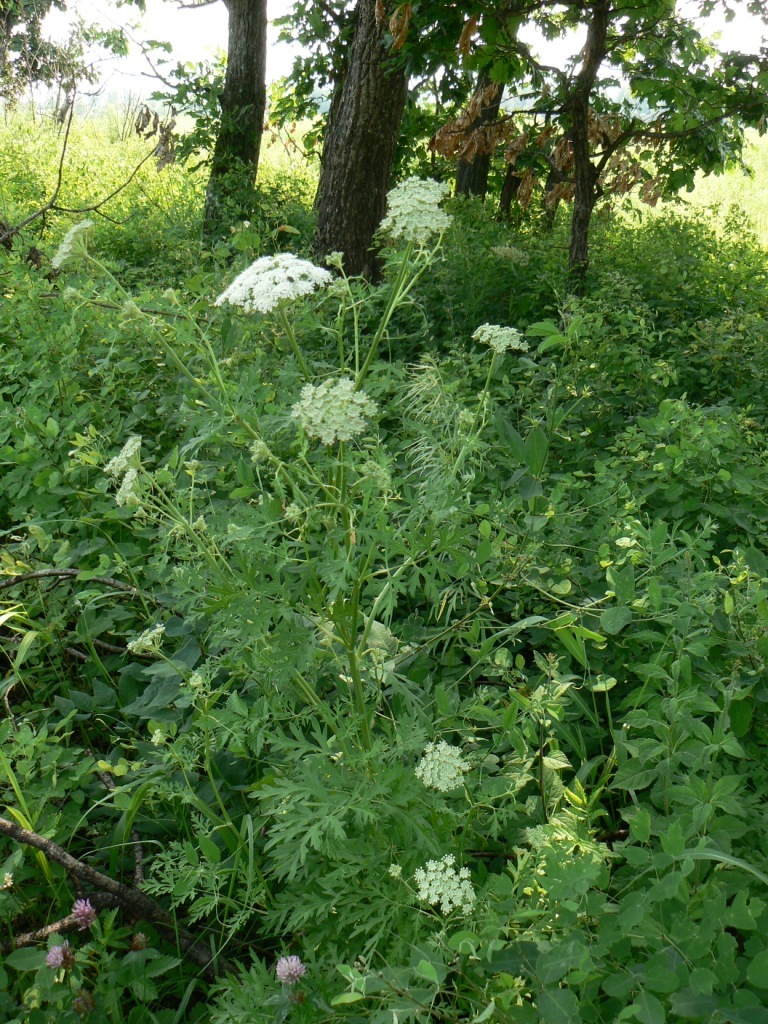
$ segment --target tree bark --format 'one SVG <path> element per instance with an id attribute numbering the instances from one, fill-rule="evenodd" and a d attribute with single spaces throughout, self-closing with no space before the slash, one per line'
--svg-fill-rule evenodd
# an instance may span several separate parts
<path id="1" fill-rule="evenodd" d="M 221 128 L 215 144 L 207 190 L 204 218 L 204 231 L 209 237 L 224 226 L 227 218 L 234 219 L 238 212 L 228 209 L 228 205 L 236 206 L 238 199 L 246 199 L 252 191 L 257 173 L 266 102 L 267 0 L 225 0 L 229 14 L 227 64 L 224 89 L 220 99 L 221 111 Z"/>
<path id="2" fill-rule="evenodd" d="M 586 278 L 589 262 L 589 227 L 596 196 L 598 174 L 590 159 L 589 118 L 591 92 L 607 49 L 607 32 L 610 15 L 609 0 L 596 0 L 592 8 L 592 16 L 584 49 L 582 66 L 576 80 L 574 89 L 564 107 L 570 115 L 569 133 L 573 147 L 573 162 L 575 189 L 569 256 L 569 273 L 573 290 L 578 294 L 583 294 L 586 288 Z"/>
<path id="3" fill-rule="evenodd" d="M 488 179 L 492 153 L 477 151 L 472 159 L 459 159 L 456 180 L 456 194 L 479 196 L 484 199 L 487 191 Z M 479 114 L 473 121 L 465 134 L 467 136 L 497 119 L 504 89 L 503 83 L 498 86 L 496 94 L 490 101 L 481 104 Z M 492 83 L 489 75 L 482 71 L 479 75 L 475 95 L 480 97 Z"/>
<path id="4" fill-rule="evenodd" d="M 384 43 L 385 25 L 376 20 L 376 0 L 358 0 L 355 28 L 350 49 L 348 71 L 326 136 L 316 203 L 318 222 L 314 243 L 315 252 L 321 257 L 332 251 L 343 251 L 345 272 L 376 277 L 377 263 L 371 249 L 374 234 L 384 216 L 391 169 L 407 94 L 407 77 L 404 68 L 389 67 Z"/>
<path id="5" fill-rule="evenodd" d="M 497 219 L 508 222 L 511 218 L 511 205 L 521 185 L 522 179 L 515 171 L 514 166 L 508 165 L 500 196 Z"/>

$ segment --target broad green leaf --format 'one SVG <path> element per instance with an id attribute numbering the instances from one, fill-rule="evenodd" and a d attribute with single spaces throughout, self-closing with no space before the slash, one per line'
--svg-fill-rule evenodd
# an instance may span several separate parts
<path id="1" fill-rule="evenodd" d="M 647 991 L 643 991 L 635 1000 L 632 1006 L 635 1018 L 642 1024 L 666 1024 L 666 1017 L 663 1005 L 657 998 Z"/>
<path id="2" fill-rule="evenodd" d="M 581 1021 L 578 1000 L 574 992 L 564 988 L 556 988 L 543 990 L 536 1000 L 537 1007 L 541 1024 L 577 1024 Z"/>
<path id="3" fill-rule="evenodd" d="M 549 445 L 549 440 L 545 432 L 539 427 L 534 427 L 525 438 L 525 463 L 533 477 L 540 477 L 547 460 Z"/>
<path id="4" fill-rule="evenodd" d="M 601 627 L 606 634 L 612 635 L 618 634 L 632 620 L 633 616 L 632 610 L 628 607 L 624 606 L 616 606 L 605 610 L 601 615 L 600 620 Z"/>
<path id="5" fill-rule="evenodd" d="M 359 992 L 344 992 L 330 1000 L 332 1006 L 337 1006 L 349 1004 L 357 1002 L 366 998 L 366 994 Z"/>
<path id="6" fill-rule="evenodd" d="M 19 971 L 27 971 L 36 970 L 44 965 L 46 960 L 47 950 L 35 947 L 23 947 L 12 951 L 3 958 L 3 965 L 6 967 L 11 967 Z"/>
<path id="7" fill-rule="evenodd" d="M 747 980 L 754 986 L 763 990 L 768 990 L 768 950 L 760 953 L 752 959 L 747 968 Z"/>

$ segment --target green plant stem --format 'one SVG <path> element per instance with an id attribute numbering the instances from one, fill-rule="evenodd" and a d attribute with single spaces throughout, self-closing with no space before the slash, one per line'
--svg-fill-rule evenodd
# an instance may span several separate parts
<path id="1" fill-rule="evenodd" d="M 539 766 L 538 777 L 540 795 L 542 812 L 544 823 L 548 825 L 549 819 L 547 808 L 546 791 L 544 772 L 545 771 L 544 760 L 545 741 L 544 724 L 543 720 L 539 718 Z"/>
<path id="2" fill-rule="evenodd" d="M 462 467 L 470 448 L 472 441 L 476 434 L 481 414 L 483 413 L 492 375 L 495 369 L 499 353 L 493 352 L 491 361 L 483 390 L 481 394 L 478 406 L 466 440 L 458 456 L 453 468 L 452 475 L 455 477 L 460 471 Z"/>
<path id="3" fill-rule="evenodd" d="M 356 710 L 361 719 L 363 747 L 367 750 L 372 749 L 372 734 L 365 701 L 364 686 L 361 675 L 355 646 L 350 645 L 345 649 L 352 682 L 353 701 Z"/>
<path id="4" fill-rule="evenodd" d="M 279 318 L 303 375 L 308 382 L 312 379 L 312 375 L 296 340 L 295 334 L 284 309 L 280 304 L 277 310 Z"/>
<path id="5" fill-rule="evenodd" d="M 415 275 L 409 285 L 405 288 L 405 284 L 410 265 L 410 260 L 413 253 L 414 244 L 409 242 L 404 254 L 402 262 L 388 299 L 383 315 L 373 339 L 362 368 L 357 374 L 354 391 L 360 390 L 372 363 L 390 320 L 399 302 L 405 297 L 421 275 L 427 264 Z"/>

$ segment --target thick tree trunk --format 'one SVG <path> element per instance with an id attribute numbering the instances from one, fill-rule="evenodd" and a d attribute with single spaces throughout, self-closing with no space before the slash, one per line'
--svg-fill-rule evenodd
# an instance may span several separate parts
<path id="1" fill-rule="evenodd" d="M 456 194 L 479 196 L 484 199 L 487 191 L 488 178 L 491 160 L 491 153 L 478 150 L 472 159 L 460 159 L 458 163 L 456 182 Z M 466 136 L 492 122 L 497 118 L 505 86 L 500 83 L 494 96 L 486 102 L 480 102 L 479 113 L 465 133 Z M 492 83 L 489 75 L 483 72 L 478 77 L 475 98 L 480 99 Z"/>
<path id="2" fill-rule="evenodd" d="M 319 218 L 313 246 L 320 257 L 335 250 L 343 252 L 346 273 L 376 276 L 376 261 L 370 251 L 374 234 L 384 216 L 392 163 L 407 93 L 407 78 L 404 69 L 387 66 L 387 52 L 383 44 L 385 25 L 376 21 L 376 0 L 358 0 L 355 28 L 350 50 L 347 74 L 326 136 L 316 203 Z"/>
<path id="3" fill-rule="evenodd" d="M 590 96 L 601 64 L 606 55 L 607 31 L 610 14 L 609 0 L 597 0 L 592 9 L 592 19 L 589 25 L 582 66 L 566 108 L 570 114 L 570 135 L 573 147 L 573 163 L 575 190 L 569 256 L 569 273 L 573 290 L 578 294 L 584 294 L 589 260 L 589 227 L 596 196 L 596 188 L 598 175 L 590 157 L 589 124 Z"/>
<path id="4" fill-rule="evenodd" d="M 226 220 L 238 216 L 236 209 L 228 210 L 229 204 L 236 205 L 238 198 L 247 198 L 253 187 L 257 171 L 266 103 L 267 0 L 226 0 L 229 14 L 227 65 L 224 88 L 220 101 L 222 115 L 221 128 L 215 145 L 207 191 L 204 219 L 204 230 L 209 236 L 225 226 Z"/>

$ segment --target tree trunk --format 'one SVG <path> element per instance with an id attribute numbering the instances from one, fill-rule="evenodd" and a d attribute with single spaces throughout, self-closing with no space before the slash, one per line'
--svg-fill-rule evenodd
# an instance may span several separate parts
<path id="1" fill-rule="evenodd" d="M 573 147 L 573 163 L 575 190 L 569 256 L 569 274 L 573 291 L 578 294 L 583 294 L 586 288 L 586 278 L 589 262 L 589 227 L 596 196 L 597 172 L 590 158 L 589 126 L 590 96 L 601 64 L 606 54 L 607 30 L 610 14 L 609 0 L 599 0 L 593 7 L 581 69 L 577 77 L 574 89 L 565 106 L 570 115 L 570 135 Z"/>
<path id="2" fill-rule="evenodd" d="M 216 140 L 207 190 L 204 219 L 204 233 L 210 237 L 238 215 L 237 206 L 238 200 L 247 202 L 251 195 L 257 172 L 266 103 L 267 0 L 226 0 L 229 16 L 227 63 L 224 89 L 220 99 L 222 119 L 220 131 Z"/>
<path id="3" fill-rule="evenodd" d="M 387 67 L 387 53 L 383 44 L 385 25 L 376 21 L 376 0 L 358 0 L 355 28 L 350 49 L 348 70 L 325 141 L 316 204 L 319 219 L 313 246 L 319 257 L 336 250 L 344 253 L 344 266 L 347 274 L 376 276 L 376 259 L 370 251 L 374 234 L 384 216 L 392 163 L 407 93 L 407 77 L 404 69 Z"/>
<path id="4" fill-rule="evenodd" d="M 488 178 L 492 154 L 480 148 L 471 159 L 460 159 L 458 163 L 456 182 L 456 194 L 479 196 L 484 199 L 487 191 Z M 491 123 L 497 118 L 504 90 L 503 83 L 498 85 L 496 94 L 487 101 L 482 103 L 482 96 L 492 83 L 488 74 L 482 71 L 478 77 L 478 81 L 475 93 L 475 99 L 480 101 L 480 108 L 477 116 L 472 122 L 464 136 L 469 136 L 472 132 L 481 130 L 484 125 Z"/>
<path id="5" fill-rule="evenodd" d="M 504 221 L 510 221 L 511 217 L 511 205 L 521 185 L 522 179 L 516 172 L 512 165 L 508 165 L 501 192 L 497 219 Z"/>

